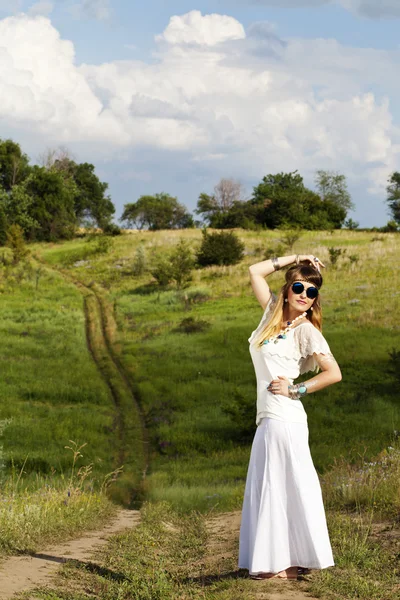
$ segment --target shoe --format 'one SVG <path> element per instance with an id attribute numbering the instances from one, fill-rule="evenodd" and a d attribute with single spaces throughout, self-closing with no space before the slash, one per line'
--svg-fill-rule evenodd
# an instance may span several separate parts
<path id="1" fill-rule="evenodd" d="M 257 580 L 266 579 L 270 579 L 274 578 L 288 580 L 298 580 L 298 571 L 286 572 L 290 569 L 285 570 L 278 573 L 268 573 L 262 572 L 255 574 L 249 574 L 249 578 Z M 293 567 L 290 568 L 293 569 Z"/>

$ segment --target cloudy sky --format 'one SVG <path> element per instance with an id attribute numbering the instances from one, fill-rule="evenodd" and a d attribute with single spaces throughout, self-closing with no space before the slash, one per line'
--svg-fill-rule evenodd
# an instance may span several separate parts
<path id="1" fill-rule="evenodd" d="M 234 177 L 241 180 L 249 194 L 265 174 L 298 169 L 311 188 L 317 168 L 344 172 L 357 209 L 350 215 L 363 226 L 382 225 L 389 221 L 385 191 L 389 174 L 400 169 L 400 0 L 197 0 L 38 0 L 0 0 L 0 137 L 17 140 L 35 163 L 47 148 L 67 147 L 77 160 L 95 163 L 98 175 L 108 183 L 119 219 L 125 203 L 135 201 L 140 195 L 166 191 L 194 210 L 200 192 L 210 192 L 221 177 Z"/>

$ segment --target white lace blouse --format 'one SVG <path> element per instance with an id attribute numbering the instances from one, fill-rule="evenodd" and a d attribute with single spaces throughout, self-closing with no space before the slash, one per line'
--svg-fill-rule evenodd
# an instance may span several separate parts
<path id="1" fill-rule="evenodd" d="M 307 423 L 307 415 L 301 400 L 293 400 L 283 395 L 268 392 L 267 387 L 272 379 L 277 379 L 279 375 L 287 377 L 291 383 L 300 375 L 310 371 L 318 371 L 319 366 L 313 354 L 323 354 L 329 357 L 333 356 L 327 342 L 320 331 L 309 321 L 302 322 L 287 333 L 286 339 L 279 339 L 277 343 L 270 343 L 258 348 L 252 343 L 267 323 L 274 307 L 276 296 L 272 294 L 257 329 L 253 331 L 249 339 L 250 347 L 250 352 L 254 367 L 257 381 L 257 409 L 256 422 L 258 426 L 263 416 L 289 422 Z"/>

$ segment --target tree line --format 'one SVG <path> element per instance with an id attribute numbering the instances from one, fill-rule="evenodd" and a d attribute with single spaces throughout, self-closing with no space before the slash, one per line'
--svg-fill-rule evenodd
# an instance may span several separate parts
<path id="1" fill-rule="evenodd" d="M 316 230 L 345 228 L 356 229 L 359 225 L 346 215 L 354 206 L 349 193 L 345 176 L 336 172 L 319 170 L 315 176 L 315 190 L 309 189 L 298 172 L 267 174 L 253 190 L 251 197 L 246 198 L 242 184 L 234 179 L 222 178 L 211 194 L 201 192 L 193 215 L 174 197 L 165 192 L 142 196 L 135 202 L 125 204 L 119 223 L 131 228 L 155 230 L 166 229 L 181 229 L 207 226 L 218 229 L 242 228 L 246 229 L 279 228 L 287 227 Z M 0 139 L 0 245 L 7 243 L 7 235 L 16 228 L 26 241 L 54 241 L 74 238 L 79 227 L 96 227 L 109 234 L 121 233 L 120 227 L 113 222 L 115 207 L 108 192 L 108 184 L 97 177 L 93 163 L 77 163 L 65 149 L 46 152 L 40 159 L 40 165 L 31 165 L 28 158 L 16 141 Z M 400 172 L 394 172 L 389 179 L 386 199 L 392 219 L 383 230 L 395 231 L 400 223 Z"/>
<path id="2" fill-rule="evenodd" d="M 239 181 L 224 178 L 215 186 L 213 194 L 201 193 L 194 212 L 201 220 L 196 220 L 176 198 L 165 193 L 142 196 L 135 202 L 126 204 L 120 220 L 129 227 L 154 230 L 207 226 L 218 229 L 244 228 L 251 229 L 297 228 L 312 230 L 329 230 L 342 228 L 357 229 L 359 224 L 346 216 L 354 207 L 348 188 L 345 176 L 336 172 L 319 170 L 315 174 L 315 191 L 306 187 L 302 177 L 297 171 L 266 175 L 258 185 L 254 187 L 251 198 L 245 198 L 243 187 Z M 387 201 L 393 219 L 382 229 L 395 232 L 400 221 L 400 173 L 394 172 L 389 180 Z"/>

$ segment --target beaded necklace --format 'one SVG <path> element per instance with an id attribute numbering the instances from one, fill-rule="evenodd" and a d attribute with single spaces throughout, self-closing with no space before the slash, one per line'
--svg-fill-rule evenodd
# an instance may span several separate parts
<path id="1" fill-rule="evenodd" d="M 285 328 L 281 329 L 279 333 L 267 339 L 263 342 L 264 345 L 272 342 L 276 344 L 278 343 L 279 339 L 286 339 L 286 335 L 289 330 L 293 328 L 294 324 L 300 319 L 307 315 L 306 311 L 297 317 L 292 321 L 287 321 L 287 325 Z"/>

